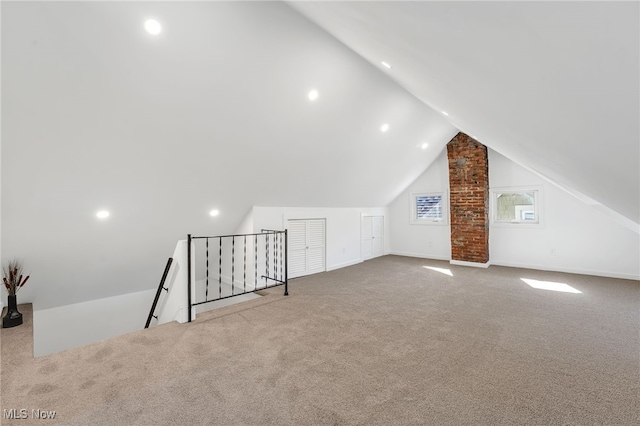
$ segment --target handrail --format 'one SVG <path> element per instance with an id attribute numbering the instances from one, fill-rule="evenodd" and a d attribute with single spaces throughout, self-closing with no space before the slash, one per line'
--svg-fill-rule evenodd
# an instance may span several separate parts
<path id="1" fill-rule="evenodd" d="M 261 231 L 263 232 L 258 233 L 236 234 L 225 235 L 207 236 L 194 236 L 190 237 L 194 240 L 197 239 L 202 239 L 225 238 L 238 237 L 264 235 L 265 232 L 276 233 L 281 233 L 285 231 L 271 230 L 267 230 L 265 229 Z"/>
<path id="2" fill-rule="evenodd" d="M 150 323 L 153 317 L 154 318 L 158 319 L 158 316 L 153 315 L 155 311 L 162 289 L 168 292 L 168 288 L 164 288 L 164 284 L 173 261 L 173 258 L 169 258 L 166 265 L 165 269 L 160 282 L 149 314 L 144 329 L 149 328 Z"/>

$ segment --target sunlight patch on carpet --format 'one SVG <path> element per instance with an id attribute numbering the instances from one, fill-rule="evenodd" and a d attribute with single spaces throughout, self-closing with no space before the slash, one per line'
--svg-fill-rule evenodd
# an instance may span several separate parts
<path id="1" fill-rule="evenodd" d="M 427 266 L 423 266 L 423 268 L 429 269 L 449 276 L 453 276 L 453 275 L 450 269 L 434 267 Z"/>
<path id="2" fill-rule="evenodd" d="M 582 292 L 576 289 L 565 283 L 554 282 L 548 281 L 541 281 L 530 279 L 524 278 L 520 279 L 533 288 L 554 291 L 572 293 L 577 293 L 581 294 Z"/>

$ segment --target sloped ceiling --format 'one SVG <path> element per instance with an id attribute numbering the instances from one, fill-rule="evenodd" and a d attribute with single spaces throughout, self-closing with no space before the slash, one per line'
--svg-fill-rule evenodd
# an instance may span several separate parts
<path id="1" fill-rule="evenodd" d="M 384 60 L 394 67 L 386 73 L 410 92 L 434 109 L 448 112 L 450 121 L 458 128 L 511 159 L 562 186 L 592 204 L 600 204 L 636 224 L 640 223 L 640 15 L 639 2 L 290 2 L 291 6 L 328 31 L 376 67 L 384 69 L 379 63 Z"/>
<path id="2" fill-rule="evenodd" d="M 373 207 L 386 205 L 428 167 L 458 130 L 440 114 L 424 104 L 358 55 L 284 3 L 201 2 L 2 2 L 2 259 L 21 257 L 33 273 L 30 285 L 22 291 L 23 300 L 33 300 L 38 309 L 146 289 L 155 285 L 168 255 L 186 234 L 215 235 L 232 233 L 253 206 Z M 143 22 L 152 16 L 162 23 L 163 31 L 157 38 L 143 32 Z M 111 211 L 110 220 L 99 222 L 94 215 L 102 207 Z M 314 87 L 320 98 L 311 103 L 306 95 Z M 214 208 L 220 210 L 218 218 L 207 215 Z M 380 132 L 382 123 L 389 123 L 389 132 Z"/>
<path id="3" fill-rule="evenodd" d="M 427 168 L 459 128 L 504 155 L 571 190 L 582 193 L 638 224 L 639 210 L 638 3 L 378 2 L 292 2 L 2 2 L 2 258 L 23 257 L 33 276 L 21 299 L 33 301 L 38 309 L 146 289 L 154 285 L 177 240 L 188 234 L 231 233 L 253 205 L 271 206 L 369 207 L 386 205 Z M 155 38 L 143 32 L 142 23 L 151 16 L 163 23 L 163 33 Z M 96 221 L 95 211 L 106 207 L 113 214 L 107 222 Z M 314 87 L 321 94 L 317 102 L 308 102 L 307 93 Z M 214 219 L 206 214 L 215 207 L 222 213 Z M 380 67 L 381 59 L 394 66 L 390 71 Z M 390 125 L 388 133 L 379 132 L 384 122 Z"/>

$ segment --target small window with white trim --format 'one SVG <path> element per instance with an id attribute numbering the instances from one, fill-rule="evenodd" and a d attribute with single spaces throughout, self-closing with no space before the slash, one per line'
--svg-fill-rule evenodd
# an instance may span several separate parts
<path id="1" fill-rule="evenodd" d="M 413 193 L 410 198 L 411 202 L 411 224 L 446 224 L 446 199 L 443 193 Z"/>
<path id="2" fill-rule="evenodd" d="M 502 188 L 504 189 L 497 189 L 492 191 L 493 211 L 493 219 L 494 223 L 535 224 L 540 224 L 540 191 L 537 189 Z"/>

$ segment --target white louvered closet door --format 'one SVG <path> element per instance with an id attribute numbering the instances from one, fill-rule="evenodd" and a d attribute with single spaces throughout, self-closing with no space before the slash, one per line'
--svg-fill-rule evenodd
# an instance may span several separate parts
<path id="1" fill-rule="evenodd" d="M 288 220 L 288 278 L 294 278 L 303 275 L 307 268 L 306 251 L 306 222 L 301 220 Z"/>
<path id="2" fill-rule="evenodd" d="M 288 264 L 289 278 L 293 278 L 325 271 L 325 219 L 309 219 L 307 220 L 288 220 L 288 234 L 289 244 L 288 251 L 289 255 Z"/>

